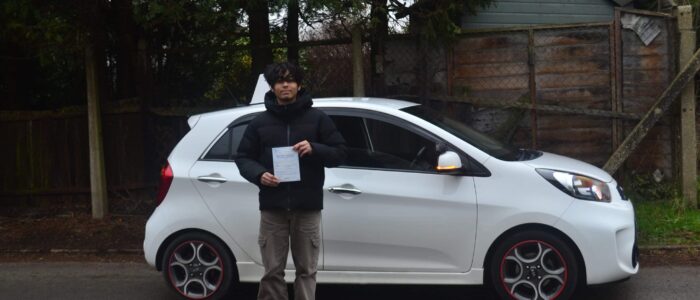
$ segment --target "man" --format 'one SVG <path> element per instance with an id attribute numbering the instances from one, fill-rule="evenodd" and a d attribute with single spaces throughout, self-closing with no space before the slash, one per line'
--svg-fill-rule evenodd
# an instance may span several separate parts
<path id="1" fill-rule="evenodd" d="M 324 167 L 339 166 L 345 159 L 345 142 L 332 121 L 325 113 L 312 107 L 313 102 L 309 94 L 301 87 L 302 73 L 298 66 L 285 62 L 268 66 L 265 72 L 265 78 L 272 90 L 265 94 L 265 111 L 252 120 L 245 131 L 238 150 L 239 156 L 236 161 L 242 176 L 259 187 L 259 200 L 261 215 L 259 242 L 265 272 L 260 282 L 258 299 L 271 300 L 287 299 L 287 290 L 284 278 L 284 270 L 291 241 L 291 249 L 296 271 L 294 286 L 296 300 L 315 299 L 316 278 L 320 239 L 320 224 L 323 199 Z M 273 161 L 273 152 L 291 145 L 298 156 L 300 180 L 283 182 L 274 174 Z"/>

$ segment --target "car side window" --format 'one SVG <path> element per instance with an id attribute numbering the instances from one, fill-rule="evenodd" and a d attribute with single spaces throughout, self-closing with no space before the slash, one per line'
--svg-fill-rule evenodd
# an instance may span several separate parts
<path id="1" fill-rule="evenodd" d="M 248 123 L 241 123 L 227 129 L 227 130 L 211 148 L 204 157 L 205 160 L 234 160 L 237 156 L 237 150 Z"/>
<path id="2" fill-rule="evenodd" d="M 336 115 L 331 117 L 335 123 L 337 128 L 346 140 L 347 156 L 345 166 L 352 167 L 430 172 L 435 172 L 437 157 L 435 143 L 411 131 L 387 122 L 370 118 L 350 116 L 340 116 Z"/>

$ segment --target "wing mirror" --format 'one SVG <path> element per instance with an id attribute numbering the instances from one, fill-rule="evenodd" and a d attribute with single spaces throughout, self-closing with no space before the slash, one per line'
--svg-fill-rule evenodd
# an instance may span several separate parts
<path id="1" fill-rule="evenodd" d="M 456 153 L 452 151 L 446 151 L 438 156 L 438 163 L 436 169 L 439 173 L 451 174 L 455 174 L 462 170 L 463 165 L 462 164 L 460 156 Z"/>
<path id="2" fill-rule="evenodd" d="M 436 153 L 439 155 L 444 153 L 449 150 L 448 149 L 446 145 L 442 143 L 437 143 L 436 146 Z"/>

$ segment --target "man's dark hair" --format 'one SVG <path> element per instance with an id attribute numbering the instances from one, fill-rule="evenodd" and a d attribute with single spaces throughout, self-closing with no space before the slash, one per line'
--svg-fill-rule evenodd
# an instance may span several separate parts
<path id="1" fill-rule="evenodd" d="M 295 82 L 300 85 L 302 84 L 303 76 L 302 70 L 295 64 L 290 62 L 281 62 L 279 63 L 274 63 L 267 66 L 264 75 L 265 79 L 270 86 L 272 86 L 276 83 L 282 81 L 291 81 Z"/>

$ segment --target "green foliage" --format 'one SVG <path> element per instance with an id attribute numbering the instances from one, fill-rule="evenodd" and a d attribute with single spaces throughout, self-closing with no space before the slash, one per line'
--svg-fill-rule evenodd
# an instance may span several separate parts
<path id="1" fill-rule="evenodd" d="M 625 191 L 634 203 L 639 235 L 639 242 L 643 245 L 692 245 L 700 243 L 700 209 L 687 207 L 676 182 L 656 182 L 651 174 L 636 174 L 625 177 Z"/>
<path id="2" fill-rule="evenodd" d="M 44 1 L 41 5 L 37 5 L 36 1 L 24 0 L 7 0 L 0 2 L 0 49 L 0 65 L 10 66 L 19 69 L 15 76 L 21 95 L 9 95 L 17 97 L 23 96 L 30 106 L 49 107 L 71 104 L 80 99 L 84 92 L 84 80 L 74 74 L 82 72 L 82 50 L 78 33 L 77 16 L 73 1 Z M 0 90 L 0 94 L 5 95 L 6 90 Z M 16 99 L 5 99 L 11 101 Z M 1 89 L 4 84 L 0 84 Z"/>
<path id="3" fill-rule="evenodd" d="M 160 99 L 156 99 L 156 104 L 165 105 L 190 105 L 197 104 L 212 105 L 220 99 L 231 99 L 242 100 L 245 96 L 233 91 L 245 90 L 247 72 L 250 68 L 250 61 L 244 48 L 247 43 L 243 27 L 238 25 L 243 13 L 239 7 L 232 6 L 230 1 L 216 0 L 191 1 L 186 0 L 158 0 L 154 1 L 139 1 L 134 7 L 134 16 L 138 24 L 147 34 L 151 52 L 156 57 L 154 71 Z"/>
<path id="4" fill-rule="evenodd" d="M 624 183 L 625 193 L 631 198 L 635 200 L 648 201 L 669 201 L 675 198 L 679 197 L 679 191 L 676 183 L 668 181 L 661 181 L 657 182 L 654 178 L 653 174 L 630 174 L 625 177 Z"/>
<path id="5" fill-rule="evenodd" d="M 460 18 L 464 13 L 475 14 L 478 8 L 484 8 L 489 6 L 494 0 L 435 0 L 411 1 L 389 0 L 385 11 L 389 18 L 396 18 L 396 14 L 403 15 L 409 15 L 422 25 L 417 33 L 430 41 L 449 41 L 460 32 Z M 379 20 L 371 17 L 372 0 L 307 0 L 302 7 L 305 15 L 309 16 L 309 19 L 314 20 L 338 22 L 349 31 L 351 27 L 357 25 L 373 27 Z"/>
<path id="6" fill-rule="evenodd" d="M 479 8 L 487 8 L 494 0 L 471 0 L 467 1 L 453 0 L 436 0 L 434 1 L 418 1 L 414 6 L 412 16 L 420 19 L 423 24 L 420 29 L 419 34 L 429 41 L 452 41 L 457 34 L 461 32 L 460 20 L 465 13 L 471 14 L 475 14 Z"/>
<path id="7" fill-rule="evenodd" d="M 634 201 L 638 231 L 639 245 L 695 245 L 700 244 L 700 210 L 695 209 L 683 210 L 678 209 L 677 204 L 681 199 L 677 197 L 670 201 Z"/>
<path id="8" fill-rule="evenodd" d="M 465 9 L 466 3 L 462 1 L 435 1 L 434 6 L 428 9 L 419 9 L 415 10 L 413 16 L 422 19 L 423 25 L 420 30 L 420 34 L 429 41 L 433 41 L 441 39 L 446 40 L 451 40 L 456 34 L 460 32 L 459 20 Z"/>
<path id="9" fill-rule="evenodd" d="M 89 30 L 105 36 L 107 67 L 105 73 L 110 95 L 135 93 L 116 86 L 124 75 L 134 70 L 117 73 L 124 64 L 140 64 L 131 68 L 142 68 L 141 61 L 135 62 L 134 55 L 147 61 L 149 93 L 155 97 L 150 102 L 155 105 L 226 105 L 235 101 L 243 103 L 249 90 L 251 62 L 245 5 L 267 5 L 271 13 L 284 16 L 289 0 L 256 1 L 244 0 L 154 0 L 96 0 L 100 8 L 100 24 L 94 28 L 86 28 L 85 19 L 87 12 L 84 1 L 72 0 L 5 0 L 0 3 L 0 65 L 5 67 L 3 74 L 10 74 L 15 68 L 22 71 L 14 79 L 0 81 L 0 95 L 9 95 L 24 102 L 24 108 L 44 109 L 85 103 L 84 35 Z M 372 6 L 383 2 L 368 0 L 299 0 L 302 26 L 315 26 L 313 30 L 330 32 L 325 38 L 348 36 L 349 27 L 358 25 L 371 34 L 382 18 L 371 14 Z M 493 0 L 447 0 L 425 1 L 385 0 L 386 8 L 380 8 L 391 20 L 397 13 L 412 8 L 411 18 L 425 20 L 420 33 L 430 39 L 447 39 L 459 31 L 459 16 L 465 12 L 472 13 L 476 8 L 485 6 Z M 286 37 L 284 17 L 271 22 L 272 43 L 285 43 Z M 121 61 L 120 53 L 134 48 L 137 41 L 145 41 L 146 48 Z M 120 4 L 131 4 L 134 24 L 124 21 Z M 284 60 L 286 48 L 275 48 L 272 53 L 276 60 Z M 125 42 L 124 31 L 128 32 L 132 39 Z M 15 90 L 24 91 L 18 95 Z"/>

